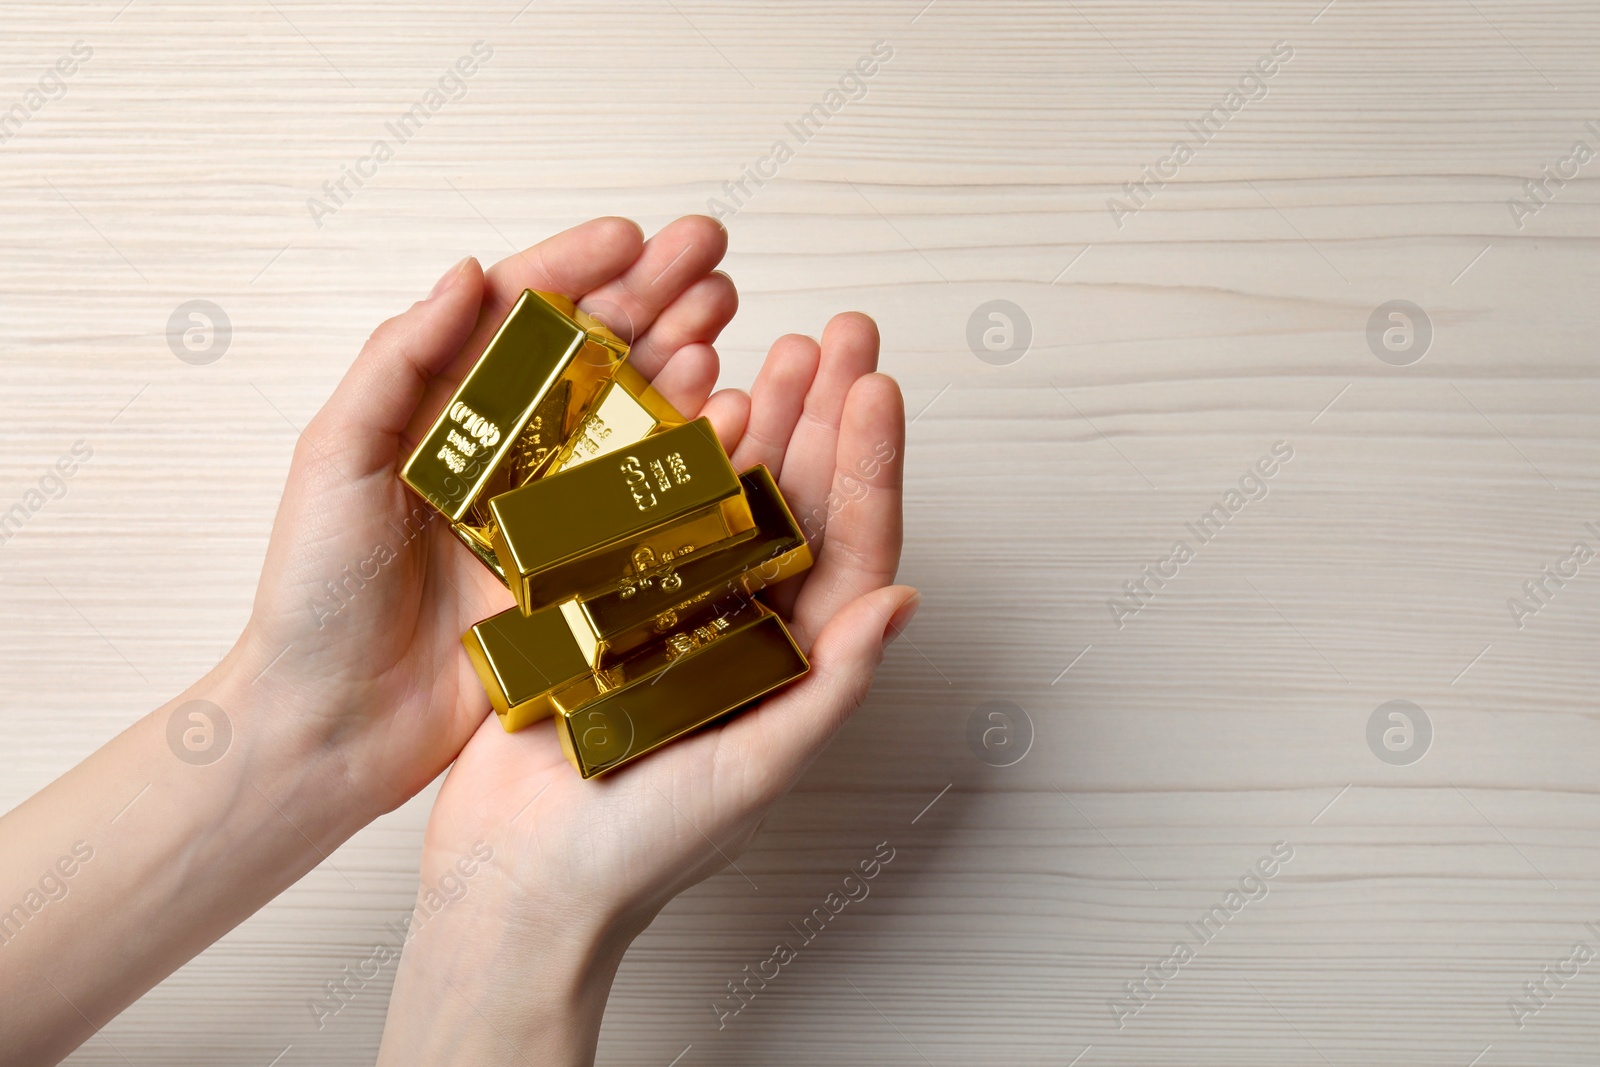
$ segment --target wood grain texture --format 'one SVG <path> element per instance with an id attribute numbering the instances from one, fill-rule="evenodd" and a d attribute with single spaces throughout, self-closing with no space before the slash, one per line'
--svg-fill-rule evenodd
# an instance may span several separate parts
<path id="1" fill-rule="evenodd" d="M 1592 163 L 1519 225 L 1508 203 L 1600 122 L 1600 11 L 1575 0 L 1077 3 L 963 0 L 747 5 L 719 1 L 273 4 L 6 2 L 0 39 L 0 105 L 8 106 L 78 39 L 95 55 L 0 151 L 0 511 L 78 438 L 95 458 L 0 551 L 0 720 L 6 731 L 0 805 L 13 806 L 214 662 L 243 623 L 291 445 L 372 328 L 468 251 L 490 260 L 590 214 L 630 213 L 650 228 L 719 196 L 881 39 L 895 55 L 730 221 L 742 311 L 721 345 L 728 380 L 748 384 L 768 341 L 849 306 L 877 315 L 911 410 L 906 578 L 925 589 L 925 610 L 888 659 L 871 700 L 740 862 L 672 905 L 626 958 L 600 1044 L 602 1064 L 1573 1064 L 1593 1061 L 1600 977 L 1586 968 L 1519 1029 L 1507 1003 L 1600 923 L 1596 584 L 1586 568 L 1519 630 L 1506 604 L 1600 521 L 1594 294 L 1600 203 Z M 370 1061 L 381 1029 L 389 973 L 319 1032 L 304 1003 L 410 905 L 426 795 L 351 840 L 332 860 L 106 1027 L 71 1063 L 287 1065 Z M 867 900 L 849 907 L 723 1030 L 708 1007 L 883 840 L 897 851 Z M 340 210 L 315 224 L 306 205 L 479 39 L 494 58 Z M 1281 440 L 1294 457 L 1119 630 L 1107 606 Z M 1123 1027 L 1108 1007 L 1280 840 L 1294 858 Z M 1294 58 L 1122 226 L 1107 207 L 1282 40 Z M 219 302 L 235 327 L 226 358 L 201 368 L 175 360 L 164 335 L 173 307 L 195 297 Z M 1436 735 L 1424 760 L 1392 767 L 1367 748 L 1368 716 L 1396 697 L 1424 707 Z M 1395 298 L 1425 307 L 1436 336 L 1420 363 L 1391 367 L 1368 349 L 1368 316 Z M 1032 349 L 1007 367 L 981 363 L 966 342 L 969 315 L 990 299 L 1013 300 L 1032 323 Z M 988 767 L 966 742 L 975 708 L 997 698 L 1026 709 L 1036 737 L 1016 766 Z"/>

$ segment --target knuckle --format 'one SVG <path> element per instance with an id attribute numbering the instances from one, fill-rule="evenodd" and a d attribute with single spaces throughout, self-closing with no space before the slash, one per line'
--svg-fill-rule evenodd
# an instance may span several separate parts
<path id="1" fill-rule="evenodd" d="M 398 345 L 406 334 L 405 314 L 391 317 L 383 321 L 370 333 L 364 349 L 389 348 Z"/>

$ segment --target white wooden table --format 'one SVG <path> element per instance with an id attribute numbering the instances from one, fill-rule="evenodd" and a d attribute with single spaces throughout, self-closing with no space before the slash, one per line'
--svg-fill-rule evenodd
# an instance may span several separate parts
<path id="1" fill-rule="evenodd" d="M 747 384 L 769 340 L 850 307 L 877 315 L 911 410 L 906 578 L 925 589 L 925 611 L 889 657 L 869 705 L 779 810 L 746 860 L 677 901 L 635 946 L 618 978 L 599 1052 L 603 1064 L 1589 1064 L 1600 1028 L 1600 962 L 1514 1011 L 1513 1000 L 1582 942 L 1600 950 L 1599 801 L 1595 562 L 1514 617 L 1507 601 L 1600 536 L 1595 304 L 1600 162 L 1580 163 L 1574 142 L 1600 152 L 1600 9 L 1570 0 L 1354 0 L 1203 4 L 952 0 L 764 5 L 692 1 L 434 3 L 6 3 L 0 10 L 0 109 L 21 101 L 27 118 L 0 148 L 0 513 L 26 496 L 79 439 L 94 456 L 0 548 L 1 805 L 17 803 L 215 662 L 243 622 L 292 443 L 368 333 L 465 252 L 491 259 L 594 213 L 630 213 L 649 227 L 705 206 L 748 167 L 771 171 L 729 222 L 743 309 L 721 345 L 729 380 Z M 318 1032 L 305 1000 L 410 907 L 427 794 L 355 838 L 322 868 L 113 1022 L 72 1063 L 267 1066 L 371 1061 L 390 974 Z M 708 1006 L 884 840 L 896 859 L 724 1030 Z M 493 55 L 334 212 L 307 209 L 479 40 Z M 234 331 L 222 359 L 192 366 L 168 348 L 168 316 L 195 298 L 219 304 Z M 988 700 L 1022 708 L 1033 737 L 1020 761 L 967 739 Z M 1193 929 L 1279 842 L 1284 861 L 1204 941 Z M 969 346 L 969 319 L 990 300 L 1011 301 L 1009 351 Z M 91 53 L 38 107 L 25 96 L 79 40 Z M 880 40 L 893 52 L 849 99 L 827 96 Z M 1226 496 L 1279 441 L 1293 456 L 1235 500 Z M 1546 169 L 1570 179 L 1530 201 L 1522 184 Z M 1220 504 L 1219 534 L 1202 539 L 1188 527 Z M 786 125 L 830 102 L 804 143 Z M 1405 319 L 1368 318 L 1396 299 L 1423 309 Z M 1375 709 L 1411 700 L 1411 732 Z"/>

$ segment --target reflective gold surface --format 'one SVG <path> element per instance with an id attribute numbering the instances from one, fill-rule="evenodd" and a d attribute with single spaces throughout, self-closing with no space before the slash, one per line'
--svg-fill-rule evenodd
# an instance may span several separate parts
<path id="1" fill-rule="evenodd" d="M 647 753 L 681 735 L 736 710 L 804 674 L 809 665 L 779 618 L 757 602 L 749 599 L 732 612 L 691 630 L 678 630 L 610 670 L 592 675 L 551 695 L 557 731 L 564 753 L 585 779 L 606 772 Z"/>
<path id="2" fill-rule="evenodd" d="M 685 424 L 688 420 L 674 409 L 630 364 L 624 362 L 617 367 L 614 379 L 603 386 L 597 398 L 551 462 L 550 474 L 606 455 L 637 442 L 658 431 Z"/>
<path id="3" fill-rule="evenodd" d="M 491 499 L 493 549 L 520 607 L 529 613 L 565 599 L 604 591 L 630 575 L 640 574 L 753 527 L 754 523 L 740 483 L 708 420 L 702 419 L 658 433 L 594 462 L 576 465 Z"/>
<path id="4" fill-rule="evenodd" d="M 573 309 L 570 301 L 555 295 L 525 291 L 402 469 L 401 478 L 449 519 L 457 533 L 492 570 L 501 571 L 491 547 L 487 499 L 535 477 L 566 441 L 570 431 L 615 373 L 628 348 L 598 322 Z"/>
<path id="5" fill-rule="evenodd" d="M 573 599 L 526 616 L 516 606 L 473 627 L 462 639 L 506 731 L 517 731 L 553 713 L 550 691 L 574 684 L 594 670 L 611 668 L 652 640 L 661 640 L 676 630 L 693 629 L 734 610 L 758 590 L 810 567 L 812 555 L 766 467 L 756 467 L 740 476 L 756 527 L 708 550 L 626 580 L 618 587 L 588 599 Z"/>
<path id="6" fill-rule="evenodd" d="M 562 605 L 570 626 L 591 665 L 600 667 L 681 624 L 695 624 L 701 617 L 727 609 L 727 604 L 811 567 L 812 553 L 767 468 L 759 465 L 739 476 L 754 524 L 754 529 L 642 572 L 626 576 L 610 590 Z"/>
<path id="7" fill-rule="evenodd" d="M 514 607 L 474 625 L 461 639 L 505 730 L 516 731 L 552 714 L 555 708 L 548 698 L 553 688 L 567 686 L 590 672 L 590 663 L 583 657 L 559 608 L 549 608 L 529 616 Z"/>
<path id="8" fill-rule="evenodd" d="M 807 663 L 779 618 L 751 598 L 757 590 L 811 566 L 811 552 L 767 469 L 736 475 L 708 420 L 685 421 L 624 359 L 627 347 L 564 297 L 525 292 L 402 472 L 405 481 L 448 516 L 455 534 L 512 588 L 519 606 L 472 626 L 462 642 L 505 729 L 516 730 L 554 714 L 564 750 L 585 778 L 604 772 L 751 701 L 806 672 Z"/>

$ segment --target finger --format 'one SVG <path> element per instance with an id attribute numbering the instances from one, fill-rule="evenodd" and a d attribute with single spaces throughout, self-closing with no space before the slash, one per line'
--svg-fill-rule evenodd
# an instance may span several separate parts
<path id="1" fill-rule="evenodd" d="M 783 472 L 785 454 L 805 406 L 806 398 L 817 372 L 822 352 L 815 340 L 801 335 L 785 335 L 773 344 L 752 388 L 749 424 L 733 458 L 736 469 L 743 470 L 758 464 L 765 464 L 777 479 Z"/>
<path id="2" fill-rule="evenodd" d="M 630 220 L 612 217 L 595 219 L 555 235 L 537 245 L 499 262 L 484 273 L 483 300 L 477 323 L 453 360 L 446 362 L 426 389 L 403 439 L 412 445 L 424 433 L 468 370 L 473 366 L 525 288 L 573 295 L 584 292 L 621 273 L 639 257 L 644 242 L 639 227 Z"/>
<path id="3" fill-rule="evenodd" d="M 738 307 L 737 289 L 726 274 L 714 271 L 691 284 L 664 308 L 654 322 L 632 346 L 628 359 L 647 377 L 654 377 L 671 357 L 685 346 L 698 342 L 713 343 L 734 316 Z"/>
<path id="4" fill-rule="evenodd" d="M 727 233 L 717 221 L 705 216 L 689 216 L 673 221 L 645 243 L 642 253 L 623 271 L 582 295 L 578 305 L 604 322 L 630 345 L 649 330 L 660 312 L 719 263 L 727 248 Z M 642 374 L 653 371 L 640 367 Z M 660 355 L 671 355 L 670 349 Z"/>
<path id="5" fill-rule="evenodd" d="M 744 432 L 750 412 L 750 396 L 739 389 L 724 389 L 712 395 L 701 410 L 699 415 L 709 419 L 716 431 L 725 451 L 731 454 L 735 451 Z"/>
<path id="6" fill-rule="evenodd" d="M 811 671 L 795 685 L 724 726 L 716 753 L 737 764 L 739 776 L 755 794 L 746 801 L 768 801 L 788 789 L 865 699 L 886 644 L 908 624 L 921 599 L 916 589 L 906 586 L 892 586 L 874 591 L 847 604 L 818 636 L 809 653 Z"/>
<path id="7" fill-rule="evenodd" d="M 398 453 L 399 439 L 433 375 L 453 359 L 473 329 L 478 317 L 484 282 L 482 268 L 470 256 L 445 273 L 429 296 L 377 327 L 329 399 L 307 429 L 323 455 L 343 454 L 352 468 L 344 472 L 351 478 L 393 468 Z"/>
<path id="8" fill-rule="evenodd" d="M 876 369 L 879 340 L 876 325 L 870 317 L 857 313 L 835 315 L 823 333 L 818 370 L 805 399 L 803 410 L 784 455 L 780 484 L 792 507 L 798 512 L 810 512 L 823 505 L 833 480 L 840 420 L 849 391 L 859 377 Z"/>
<path id="9" fill-rule="evenodd" d="M 808 636 L 817 634 L 845 604 L 893 582 L 898 567 L 903 537 L 902 502 L 904 433 L 904 405 L 898 386 L 889 376 L 875 373 L 861 377 L 849 391 L 841 418 L 833 481 L 824 511 L 798 516 L 810 541 L 821 535 L 821 549 L 812 570 L 804 576 L 793 604 L 793 629 L 803 648 Z"/>
<path id="10" fill-rule="evenodd" d="M 581 223 L 496 263 L 487 271 L 490 299 L 486 311 L 497 312 L 496 325 L 526 288 L 561 293 L 574 299 L 612 280 L 639 260 L 645 244 L 643 232 L 636 222 L 622 217 L 601 217 Z"/>
<path id="11" fill-rule="evenodd" d="M 677 411 L 692 419 L 700 412 L 715 385 L 720 369 L 719 358 L 710 344 L 696 343 L 689 345 L 675 353 L 657 375 L 653 384 L 656 389 Z"/>

